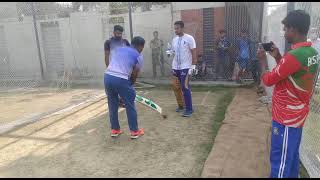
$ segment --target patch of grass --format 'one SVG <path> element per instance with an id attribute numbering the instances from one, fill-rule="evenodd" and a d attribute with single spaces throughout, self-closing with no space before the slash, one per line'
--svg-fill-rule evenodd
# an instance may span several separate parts
<path id="1" fill-rule="evenodd" d="M 200 177 L 203 170 L 204 164 L 213 146 L 214 142 L 215 139 L 222 124 L 224 119 L 225 119 L 225 114 L 227 109 L 229 105 L 232 101 L 234 97 L 234 89 L 228 88 L 224 88 L 222 93 L 221 92 L 221 96 L 216 105 L 215 111 L 214 111 L 212 119 L 213 123 L 211 132 L 210 137 L 211 140 L 210 143 L 203 144 L 201 150 L 202 156 L 198 160 L 199 163 L 203 163 L 201 168 L 199 172 L 200 173 L 199 176 Z M 215 90 L 217 89 L 212 89 Z"/>
<path id="2" fill-rule="evenodd" d="M 300 161 L 300 165 L 299 172 L 300 178 L 310 178 L 310 177 L 306 169 L 302 163 Z"/>
<path id="3" fill-rule="evenodd" d="M 227 108 L 232 101 L 234 97 L 234 89 L 225 89 L 225 92 L 223 96 L 218 100 L 217 105 L 215 109 L 215 110 L 213 118 L 214 123 L 213 126 L 213 142 L 215 138 L 221 125 L 222 125 L 223 120 L 225 119 L 225 115 Z"/>
<path id="4" fill-rule="evenodd" d="M 224 91 L 228 89 L 234 89 L 234 87 L 226 87 L 222 85 L 213 86 L 205 85 L 192 85 L 190 86 L 192 91 L 195 92 L 203 92 L 212 91 L 210 92 Z M 172 86 L 170 85 L 156 85 L 156 89 L 159 90 L 172 90 Z"/>

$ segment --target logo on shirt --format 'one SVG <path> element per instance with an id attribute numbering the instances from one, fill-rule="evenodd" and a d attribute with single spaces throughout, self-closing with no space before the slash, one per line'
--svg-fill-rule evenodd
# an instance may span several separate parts
<path id="1" fill-rule="evenodd" d="M 309 67 L 315 64 L 319 64 L 320 62 L 320 54 L 314 56 L 313 57 L 309 57 L 308 60 L 308 67 Z"/>

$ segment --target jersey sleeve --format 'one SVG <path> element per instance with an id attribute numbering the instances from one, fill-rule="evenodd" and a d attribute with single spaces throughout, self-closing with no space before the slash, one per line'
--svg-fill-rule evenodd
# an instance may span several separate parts
<path id="1" fill-rule="evenodd" d="M 137 62 L 135 66 L 137 69 L 141 70 L 143 66 L 144 60 L 143 61 L 143 56 L 141 55 L 140 54 L 137 58 Z"/>
<path id="2" fill-rule="evenodd" d="M 130 46 L 130 44 L 128 40 L 126 39 L 124 39 L 126 46 Z"/>
<path id="3" fill-rule="evenodd" d="M 190 35 L 189 45 L 190 49 L 195 49 L 196 48 L 196 44 L 195 39 L 191 36 Z"/>
<path id="4" fill-rule="evenodd" d="M 106 40 L 104 44 L 104 50 L 106 51 L 110 51 L 110 40 Z"/>
<path id="5" fill-rule="evenodd" d="M 302 67 L 301 63 L 292 55 L 288 53 L 280 60 L 280 61 L 278 65 L 270 72 L 264 73 L 261 78 L 263 82 L 266 86 L 271 86 L 287 78 L 292 74 L 300 70 Z"/>

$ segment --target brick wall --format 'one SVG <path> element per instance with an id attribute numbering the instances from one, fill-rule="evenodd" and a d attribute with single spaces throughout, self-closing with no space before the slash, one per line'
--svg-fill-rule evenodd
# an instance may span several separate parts
<path id="1" fill-rule="evenodd" d="M 185 32 L 193 36 L 194 36 L 196 42 L 197 48 L 197 54 L 203 54 L 203 22 L 202 9 L 197 9 L 195 10 L 182 10 L 181 13 L 181 20 L 184 21 L 185 25 Z M 194 33 L 195 29 L 197 31 Z"/>
<path id="2" fill-rule="evenodd" d="M 202 9 L 194 9 L 190 10 L 181 10 L 181 20 L 184 21 L 185 25 L 185 32 L 192 35 L 196 24 L 197 28 L 196 32 L 194 36 L 197 44 L 197 54 L 203 54 L 203 37 L 204 39 L 203 30 L 203 18 Z M 214 14 L 213 20 L 214 22 L 214 30 L 215 40 L 218 34 L 219 30 L 224 28 L 225 14 L 225 8 L 223 7 L 215 7 L 217 8 L 213 8 Z"/>

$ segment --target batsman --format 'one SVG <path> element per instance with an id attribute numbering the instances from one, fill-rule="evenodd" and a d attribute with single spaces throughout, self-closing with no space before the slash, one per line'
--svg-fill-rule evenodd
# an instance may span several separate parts
<path id="1" fill-rule="evenodd" d="M 104 78 L 105 89 L 107 94 L 108 100 L 109 114 L 111 126 L 111 136 L 116 137 L 120 135 L 123 131 L 120 130 L 120 126 L 118 118 L 118 112 L 119 96 L 123 99 L 125 106 L 128 120 L 129 128 L 131 132 L 131 138 L 134 139 L 138 138 L 144 134 L 144 130 L 138 128 L 137 115 L 135 104 L 136 92 L 133 85 L 136 81 L 139 72 L 142 68 L 143 64 L 143 59 L 141 53 L 143 49 L 145 44 L 145 40 L 141 37 L 138 36 L 133 38 L 130 47 L 126 46 L 116 48 L 111 55 L 110 62 L 108 67 L 105 73 Z"/>
<path id="2" fill-rule="evenodd" d="M 167 54 L 169 55 L 174 54 L 174 58 L 172 64 L 172 71 L 173 77 L 172 84 L 175 95 L 177 100 L 178 106 L 176 112 L 183 112 L 182 117 L 190 117 L 193 112 L 192 102 L 191 91 L 189 83 L 189 76 L 195 69 L 195 64 L 197 63 L 196 54 L 196 44 L 194 38 L 190 35 L 184 32 L 184 21 L 178 21 L 174 23 L 175 34 L 177 35 L 172 41 L 171 47 L 168 47 Z M 183 93 L 183 98 L 182 96 Z"/>

